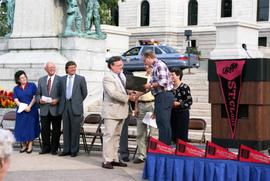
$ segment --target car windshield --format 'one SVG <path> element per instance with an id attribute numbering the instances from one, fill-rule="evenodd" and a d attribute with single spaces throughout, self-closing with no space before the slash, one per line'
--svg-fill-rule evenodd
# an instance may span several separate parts
<path id="1" fill-rule="evenodd" d="M 161 49 L 166 53 L 176 53 L 178 52 L 174 49 L 170 47 L 166 46 L 159 46 L 160 50 Z"/>

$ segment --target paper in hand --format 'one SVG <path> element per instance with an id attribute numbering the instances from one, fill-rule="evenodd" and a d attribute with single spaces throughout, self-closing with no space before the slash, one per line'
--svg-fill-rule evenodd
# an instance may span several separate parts
<path id="1" fill-rule="evenodd" d="M 21 103 L 20 102 L 19 107 L 17 111 L 19 113 L 23 112 L 26 108 L 26 107 L 29 105 L 25 103 Z"/>
<path id="2" fill-rule="evenodd" d="M 52 101 L 52 98 L 50 97 L 42 96 L 41 98 L 44 102 L 49 103 L 53 102 Z"/>
<path id="3" fill-rule="evenodd" d="M 150 126 L 154 128 L 157 128 L 156 119 L 152 119 L 151 117 L 153 113 L 151 112 L 147 112 L 145 116 L 142 121 L 143 123 Z"/>

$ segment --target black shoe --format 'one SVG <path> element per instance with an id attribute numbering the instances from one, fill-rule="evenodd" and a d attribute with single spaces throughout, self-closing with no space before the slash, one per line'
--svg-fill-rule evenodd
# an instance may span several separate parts
<path id="1" fill-rule="evenodd" d="M 62 152 L 58 155 L 60 156 L 64 156 L 71 155 L 71 153 L 69 152 Z"/>
<path id="2" fill-rule="evenodd" d="M 53 155 L 57 155 L 57 151 L 51 151 L 52 156 Z"/>
<path id="3" fill-rule="evenodd" d="M 33 149 L 33 147 L 31 150 L 27 150 L 26 153 L 28 154 L 32 153 Z"/>
<path id="4" fill-rule="evenodd" d="M 106 163 L 102 163 L 102 168 L 109 169 L 113 169 L 113 166 L 111 162 L 104 162 Z"/>
<path id="5" fill-rule="evenodd" d="M 123 156 L 122 161 L 127 162 L 129 162 L 130 161 L 128 157 L 124 157 Z"/>
<path id="6" fill-rule="evenodd" d="M 133 162 L 135 164 L 139 164 L 144 162 L 144 160 L 137 158 L 135 158 Z"/>
<path id="7" fill-rule="evenodd" d="M 71 153 L 71 157 L 76 157 L 77 155 L 77 153 Z"/>
<path id="8" fill-rule="evenodd" d="M 38 153 L 40 154 L 45 154 L 50 153 L 49 149 L 47 152 L 47 150 L 43 150 Z"/>
<path id="9" fill-rule="evenodd" d="M 127 167 L 127 164 L 120 161 L 118 162 L 114 162 L 114 161 L 110 163 L 114 166 L 124 167 Z"/>
<path id="10" fill-rule="evenodd" d="M 19 151 L 21 153 L 22 153 L 27 151 L 27 147 L 24 148 Z"/>

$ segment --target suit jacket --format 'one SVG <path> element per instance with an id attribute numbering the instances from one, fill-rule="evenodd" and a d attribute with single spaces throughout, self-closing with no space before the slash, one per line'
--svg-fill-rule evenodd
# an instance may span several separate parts
<path id="1" fill-rule="evenodd" d="M 109 73 L 106 73 L 103 79 L 104 97 L 102 109 L 102 117 L 108 119 L 123 119 L 127 118 L 128 114 L 128 96 L 125 89 L 119 79 L 117 75 L 112 72 L 107 72 Z"/>
<path id="2" fill-rule="evenodd" d="M 41 77 L 38 81 L 38 87 L 36 95 L 36 101 L 39 103 L 41 96 L 52 97 L 50 98 L 56 99 L 60 101 L 62 92 L 61 89 L 61 77 L 57 75 L 55 75 L 53 83 L 51 87 L 51 89 L 50 96 L 47 90 L 47 80 L 48 76 L 47 75 L 43 77 Z M 53 106 L 49 104 L 40 104 L 40 115 L 43 116 L 47 116 L 50 110 L 51 115 L 53 116 L 57 116 L 61 114 L 59 108 L 59 101 L 58 104 L 54 106 Z"/>
<path id="3" fill-rule="evenodd" d="M 87 90 L 87 86 L 86 81 L 84 77 L 77 74 L 75 74 L 72 92 L 71 101 L 72 110 L 74 115 L 82 115 L 83 113 L 83 102 L 86 97 L 88 92 Z M 61 81 L 62 93 L 62 97 L 60 103 L 60 111 L 63 112 L 65 107 L 66 101 L 66 89 L 67 79 L 67 75 L 65 76 L 63 76 Z"/>

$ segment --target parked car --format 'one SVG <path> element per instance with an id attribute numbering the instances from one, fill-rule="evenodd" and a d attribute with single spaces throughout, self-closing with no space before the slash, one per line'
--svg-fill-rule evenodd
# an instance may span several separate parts
<path id="1" fill-rule="evenodd" d="M 180 67 L 182 69 L 188 68 L 188 67 L 192 68 L 194 67 L 198 68 L 200 65 L 198 55 L 192 54 L 190 54 L 190 62 L 187 54 L 183 54 L 179 53 L 173 48 L 165 45 L 161 45 L 155 42 L 153 43 L 149 43 L 144 41 L 140 41 L 141 45 L 133 47 L 121 55 L 124 63 L 124 69 L 127 71 L 140 71 L 144 70 L 144 64 L 142 58 L 142 54 L 147 51 L 151 50 L 151 51 L 155 52 L 157 58 L 167 64 L 168 68 L 176 67 Z"/>

